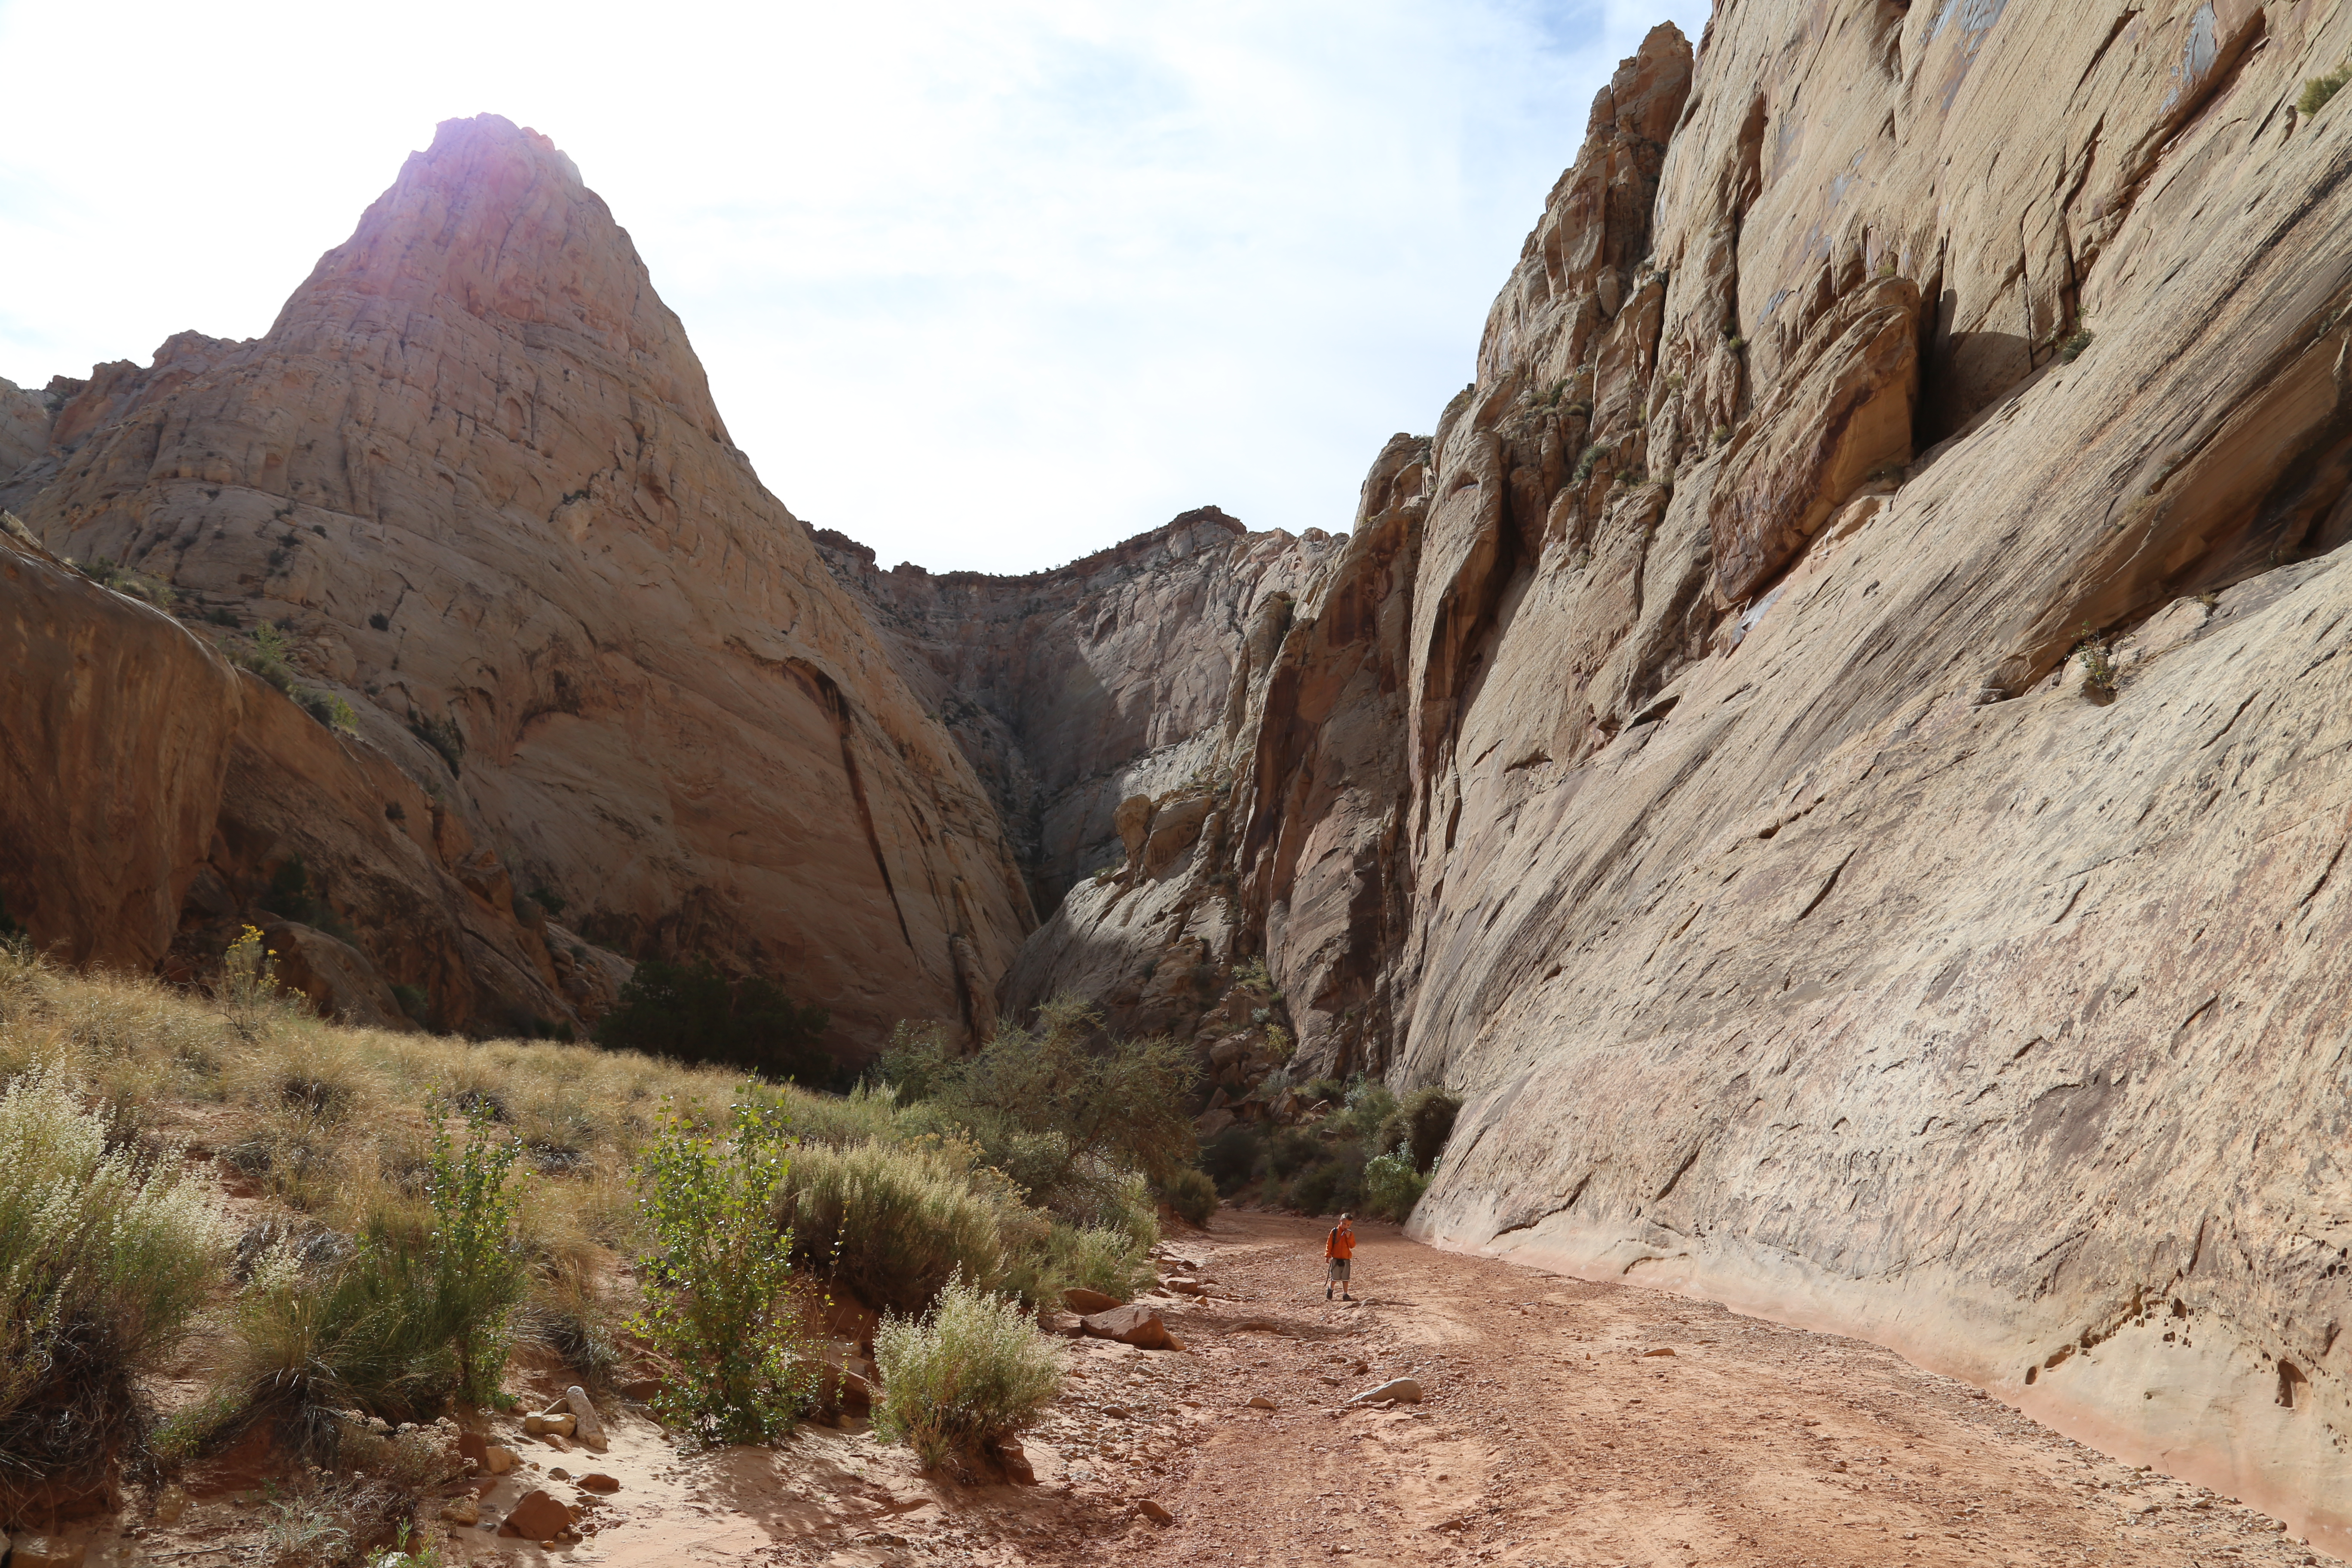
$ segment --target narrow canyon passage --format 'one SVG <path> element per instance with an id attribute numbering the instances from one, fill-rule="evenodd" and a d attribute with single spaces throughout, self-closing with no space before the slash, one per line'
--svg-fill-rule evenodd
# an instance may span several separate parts
<path id="1" fill-rule="evenodd" d="M 1567 1279 L 1408 1243 L 1391 1226 L 1366 1226 L 1357 1266 L 1358 1307 L 1325 1306 L 1319 1279 L 1320 1222 L 1228 1211 L 1181 1251 L 1222 1297 L 1170 1318 L 1190 1340 L 1187 1356 L 1133 1356 L 1172 1379 L 1185 1360 L 1203 1397 L 1181 1472 L 1154 1494 L 1174 1517 L 1167 1527 L 1137 1521 L 1106 1560 L 1143 1563 L 1486 1563 L 1544 1565 L 2133 1563 L 2309 1563 L 2317 1558 L 2266 1517 L 2077 1446 L 1991 1399 L 1867 1344 L 1785 1328 L 1669 1295 Z M 1392 1375 L 1421 1381 L 1424 1403 L 1339 1413 L 1340 1401 Z M 1271 1413 L 1244 1405 L 1255 1394 L 1276 1403 Z"/>

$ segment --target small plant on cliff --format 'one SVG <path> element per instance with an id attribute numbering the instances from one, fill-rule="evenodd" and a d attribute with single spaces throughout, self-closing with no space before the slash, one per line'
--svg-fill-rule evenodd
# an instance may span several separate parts
<path id="1" fill-rule="evenodd" d="M 356 714 L 347 700 L 340 696 L 304 689 L 299 690 L 297 700 L 320 724 L 339 733 L 357 733 Z"/>
<path id="2" fill-rule="evenodd" d="M 2112 643 L 2086 624 L 2083 629 L 2084 635 L 2073 650 L 2075 657 L 2081 659 L 2084 669 L 2083 691 L 2097 701 L 2111 699 L 2116 691 L 2117 673 Z"/>
<path id="3" fill-rule="evenodd" d="M 2087 328 L 2077 331 L 2062 341 L 2057 346 L 2058 356 L 2062 362 L 2070 363 L 2078 359 L 2091 345 L 2095 336 Z"/>
<path id="4" fill-rule="evenodd" d="M 1580 486 L 1586 482 L 1604 452 L 1604 447 L 1598 444 L 1588 446 L 1580 455 L 1573 471 L 1572 483 Z"/>
<path id="5" fill-rule="evenodd" d="M 2294 105 L 2299 114 L 2307 119 L 2320 111 L 2352 78 L 2352 64 L 2305 81 Z"/>
<path id="6" fill-rule="evenodd" d="M 786 1114 L 779 1105 L 738 1102 L 722 1136 L 703 1131 L 683 1115 L 673 1115 L 638 1161 L 638 1177 L 650 1249 L 639 1263 L 647 1306 L 631 1326 L 680 1369 L 654 1402 L 664 1420 L 709 1443 L 763 1443 L 786 1434 L 815 1392 L 813 1365 L 800 1356 L 803 1340 L 800 1305 L 791 1291 L 793 1235 L 774 1223 L 791 1174 Z"/>
<path id="7" fill-rule="evenodd" d="M 435 718 L 412 710 L 408 722 L 410 732 L 442 757 L 453 775 L 461 771 L 465 751 L 464 738 L 452 717 Z"/>
<path id="8" fill-rule="evenodd" d="M 992 1442 L 1032 1424 L 1059 1393 L 1065 1370 L 1061 1351 L 1039 1332 L 1032 1317 L 1016 1303 L 959 1279 L 949 1285 L 930 1311 L 919 1318 L 889 1315 L 875 1332 L 876 1363 L 883 1383 L 883 1400 L 875 1415 L 877 1435 L 910 1446 L 927 1467 L 936 1468 L 961 1455 L 977 1457 Z"/>
<path id="9" fill-rule="evenodd" d="M 265 620 L 257 624 L 252 633 L 254 646 L 251 652 L 241 657 L 239 662 L 282 692 L 290 692 L 294 683 L 293 672 L 289 661 L 289 646 L 281 628 Z"/>

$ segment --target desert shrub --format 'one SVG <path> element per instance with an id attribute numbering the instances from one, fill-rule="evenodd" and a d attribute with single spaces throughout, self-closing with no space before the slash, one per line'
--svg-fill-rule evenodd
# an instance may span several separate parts
<path id="1" fill-rule="evenodd" d="M 772 1224 L 791 1229 L 808 1265 L 828 1267 L 835 1283 L 877 1310 L 920 1311 L 957 1275 L 991 1289 L 1004 1282 L 1013 1261 L 1008 1256 L 1004 1223 L 1020 1205 L 1010 1186 L 978 1168 L 978 1150 L 967 1143 L 928 1137 L 908 1144 L 877 1140 L 842 1147 L 800 1144 L 774 1206 Z"/>
<path id="2" fill-rule="evenodd" d="M 901 1138 L 897 1100 L 889 1088 L 861 1081 L 843 1096 L 793 1093 L 790 1104 L 794 1134 L 803 1142 L 839 1147 L 875 1140 L 898 1141 Z"/>
<path id="3" fill-rule="evenodd" d="M 1321 1157 L 1323 1145 L 1312 1133 L 1301 1128 L 1286 1127 L 1275 1131 L 1265 1152 L 1268 1172 L 1278 1180 L 1291 1178 Z"/>
<path id="4" fill-rule="evenodd" d="M 2296 108 L 2300 115 L 2308 119 L 2324 108 L 2348 81 L 2352 81 L 2352 66 L 2348 66 L 2315 78 L 2306 79 L 2296 100 Z"/>
<path id="5" fill-rule="evenodd" d="M 286 1014 L 289 999 L 277 982 L 274 950 L 267 949 L 260 928 L 247 924 L 225 951 L 217 994 L 235 1031 L 247 1041 L 255 1040 L 274 1019 Z"/>
<path id="6" fill-rule="evenodd" d="M 1073 1287 L 1095 1289 L 1125 1301 L 1150 1285 L 1154 1274 L 1148 1247 L 1139 1247 L 1131 1236 L 1102 1226 L 1074 1226 L 1057 1223 L 1052 1225 L 1047 1257 L 1048 1268 L 1036 1291 L 1023 1293 L 1036 1302 L 1058 1300 L 1062 1291 Z"/>
<path id="7" fill-rule="evenodd" d="M 1399 1103 L 1393 1093 L 1381 1081 L 1360 1076 L 1351 1081 L 1343 1095 L 1340 1108 L 1326 1120 L 1326 1129 L 1351 1141 L 1378 1147 L 1386 1146 L 1379 1141 L 1384 1125 L 1401 1112 Z"/>
<path id="8" fill-rule="evenodd" d="M 1205 1226 L 1218 1206 L 1218 1189 L 1213 1179 L 1200 1169 L 1187 1169 L 1179 1172 L 1167 1182 L 1163 1190 L 1167 1201 L 1175 1213 L 1196 1226 Z"/>
<path id="9" fill-rule="evenodd" d="M 1461 1106 L 1461 1100 L 1435 1086 L 1426 1086 L 1405 1096 L 1395 1112 L 1382 1121 L 1372 1142 L 1375 1147 L 1393 1151 L 1402 1146 L 1409 1152 L 1413 1171 L 1425 1173 L 1434 1166 L 1453 1131 Z"/>
<path id="10" fill-rule="evenodd" d="M 457 1360 L 457 1393 L 478 1405 L 493 1398 L 507 1358 L 512 1315 L 523 1298 L 527 1284 L 515 1231 L 525 1181 L 513 1169 L 523 1145 L 513 1138 L 495 1135 L 490 1119 L 477 1111 L 466 1117 L 467 1139 L 461 1148 L 451 1135 L 446 1117 L 436 1116 L 425 1176 L 425 1194 L 435 1225 L 429 1241 L 436 1314 L 446 1326 Z"/>
<path id="11" fill-rule="evenodd" d="M 774 982 L 757 976 L 730 981 L 706 956 L 688 965 L 650 959 L 640 963 L 596 1031 L 597 1041 L 607 1047 L 634 1049 L 690 1062 L 722 1064 L 751 1070 L 773 1080 L 792 1079 L 819 1085 L 831 1084 L 838 1069 L 818 1044 L 830 1021 L 825 1008 L 796 1005 Z"/>
<path id="12" fill-rule="evenodd" d="M 299 689 L 297 699 L 300 706 L 323 726 L 341 733 L 356 733 L 356 712 L 345 699 L 339 695 L 320 692 L 308 689 Z"/>
<path id="13" fill-rule="evenodd" d="M 960 1455 L 977 1454 L 990 1439 L 1019 1430 L 1034 1420 L 1059 1392 L 1065 1368 L 1060 1350 L 1042 1335 L 1020 1303 L 958 1278 L 949 1283 L 931 1310 L 921 1317 L 887 1315 L 875 1335 L 876 1359 L 883 1387 L 875 1428 L 887 1440 L 907 1443 L 929 1468 Z"/>
<path id="14" fill-rule="evenodd" d="M 2116 691 L 2118 675 L 2113 643 L 2085 624 L 2083 637 L 2072 651 L 2084 661 L 2084 691 L 2095 697 L 2111 697 Z"/>
<path id="15" fill-rule="evenodd" d="M 228 1247 L 228 1234 L 203 1190 L 182 1178 L 177 1150 L 143 1159 L 122 1148 L 110 1149 L 105 1120 L 84 1110 L 75 1082 L 38 1066 L 17 1076 L 0 1094 L 0 1478 L 32 1480 L 80 1474 L 100 1466 L 140 1417 L 133 1381 L 174 1346 L 211 1286 Z"/>
<path id="16" fill-rule="evenodd" d="M 649 1251 L 640 1263 L 647 1306 L 631 1326 L 678 1365 L 678 1378 L 664 1386 L 654 1404 L 666 1421 L 711 1443 L 766 1442 L 785 1433 L 814 1394 L 814 1364 L 796 1357 L 805 1337 L 791 1291 L 793 1234 L 775 1224 L 792 1171 L 785 1118 L 776 1107 L 737 1103 L 723 1138 L 699 1130 L 686 1118 L 675 1116 L 638 1160 Z"/>
<path id="17" fill-rule="evenodd" d="M 1199 1167 L 1209 1176 L 1219 1194 L 1230 1194 L 1252 1181 L 1267 1147 L 1265 1137 L 1250 1123 L 1237 1123 L 1214 1135 L 1203 1148 Z"/>
<path id="18" fill-rule="evenodd" d="M 1003 1027 L 980 1053 L 969 1058 L 923 1058 L 927 1089 L 916 1125 L 966 1133 L 1040 1205 L 1075 1223 L 1103 1223 L 1119 1202 L 1111 1188 L 1130 1170 L 1163 1180 L 1193 1163 L 1198 1147 L 1188 1106 L 1199 1072 L 1191 1050 L 1163 1037 L 1137 1041 L 1107 1036 L 1097 1015 L 1069 997 L 1058 997 L 1043 1006 L 1033 1028 Z"/>
<path id="19" fill-rule="evenodd" d="M 465 749 L 464 736 L 452 716 L 435 718 L 412 709 L 407 726 L 414 736 L 441 756 L 454 776 L 461 771 Z"/>
<path id="20" fill-rule="evenodd" d="M 354 1405 L 393 1421 L 432 1415 L 454 1394 L 480 1403 L 496 1402 L 517 1310 L 528 1287 L 513 1227 L 521 1191 L 512 1170 L 520 1145 L 491 1132 L 487 1117 L 468 1118 L 467 1142 L 460 1149 L 444 1120 L 436 1121 L 423 1183 L 428 1218 L 382 1210 L 367 1220 L 349 1253 L 308 1248 L 293 1238 L 282 1239 L 257 1261 L 232 1314 L 240 1349 L 232 1377 L 249 1407 L 287 1419 L 307 1442 L 325 1431 L 332 1412 Z"/>
<path id="21" fill-rule="evenodd" d="M 2070 363 L 2077 360 L 2091 345 L 2095 336 L 2088 329 L 2079 330 L 2063 340 L 2057 346 L 2058 356 L 2063 362 Z"/>
<path id="22" fill-rule="evenodd" d="M 1341 1143 L 1335 1151 L 1305 1168 L 1289 1186 L 1286 1195 L 1288 1205 L 1308 1215 L 1318 1215 L 1356 1210 L 1363 1206 L 1363 1173 L 1367 1161 L 1360 1149 L 1352 1143 Z"/>
<path id="23" fill-rule="evenodd" d="M 1410 1147 L 1402 1144 L 1389 1153 L 1376 1156 L 1366 1163 L 1363 1174 L 1364 1207 L 1373 1216 L 1402 1222 L 1408 1217 L 1428 1184 L 1430 1177 L 1415 1169 Z"/>
<path id="24" fill-rule="evenodd" d="M 281 692 L 289 692 L 294 683 L 294 672 L 289 661 L 289 648 L 282 630 L 271 622 L 257 622 L 252 631 L 253 647 L 250 652 L 241 655 L 238 661 Z"/>

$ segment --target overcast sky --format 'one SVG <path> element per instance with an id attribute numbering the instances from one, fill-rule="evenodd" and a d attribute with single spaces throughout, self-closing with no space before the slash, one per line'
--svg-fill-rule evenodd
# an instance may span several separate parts
<path id="1" fill-rule="evenodd" d="M 1058 563 L 1212 501 L 1255 527 L 1346 529 L 1364 468 L 1390 433 L 1424 431 L 1471 373 L 1478 329 L 1553 181 L 1575 153 L 1593 94 L 1651 25 L 1670 16 L 1696 39 L 1707 0 L 1034 3 L 550 5 L 411 0 L 397 6 L 0 0 L 9 131 L 0 138 L 0 375 L 32 387 L 107 359 L 147 361 L 174 331 L 253 336 L 442 119 L 491 110 L 550 134 L 631 232 L 663 296 L 685 321 L 734 437 L 796 514 L 931 567 L 1023 572 Z"/>

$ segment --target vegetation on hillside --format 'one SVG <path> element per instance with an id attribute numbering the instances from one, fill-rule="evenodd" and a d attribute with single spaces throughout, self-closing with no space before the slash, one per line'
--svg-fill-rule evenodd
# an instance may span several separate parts
<path id="1" fill-rule="evenodd" d="M 1308 1120 L 1291 1126 L 1236 1124 L 1213 1138 L 1202 1152 L 1200 1164 L 1222 1194 L 1231 1194 L 1255 1185 L 1264 1201 L 1314 1215 L 1352 1211 L 1401 1221 L 1410 1214 L 1434 1172 L 1460 1109 L 1460 1100 L 1434 1086 L 1415 1090 L 1402 1099 L 1380 1082 L 1360 1077 L 1349 1084 L 1325 1079 L 1304 1085 L 1300 1093 L 1313 1110 Z"/>

